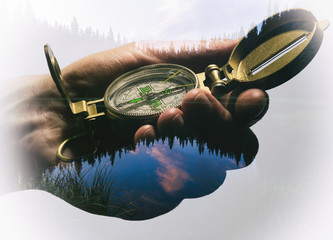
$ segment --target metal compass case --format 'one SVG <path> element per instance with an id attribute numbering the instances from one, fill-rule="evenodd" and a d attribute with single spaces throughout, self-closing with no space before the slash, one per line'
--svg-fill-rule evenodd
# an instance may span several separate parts
<path id="1" fill-rule="evenodd" d="M 193 88 L 203 88 L 209 91 L 217 98 L 236 88 L 259 88 L 265 90 L 273 88 L 289 80 L 301 71 L 313 58 L 319 49 L 323 39 L 323 32 L 328 26 L 328 21 L 318 22 L 311 12 L 300 9 L 294 9 L 275 14 L 252 29 L 241 39 L 238 45 L 234 48 L 226 65 L 221 67 L 213 64 L 208 65 L 204 73 L 195 74 L 192 70 L 180 65 L 170 64 L 157 64 L 145 66 L 126 73 L 114 80 L 105 91 L 104 98 L 94 101 L 86 101 L 72 102 L 64 86 L 60 68 L 49 44 L 44 47 L 49 68 L 54 81 L 73 114 L 83 117 L 89 124 L 99 118 L 105 116 L 111 119 L 147 121 L 155 119 L 166 109 L 172 107 L 179 107 L 185 94 Z M 57 155 L 61 160 L 66 161 L 75 160 L 63 155 L 63 148 L 67 142 L 75 139 L 79 140 L 80 136 L 93 136 L 92 130 L 88 127 L 86 132 L 65 140 L 59 147 Z M 101 111 L 95 106 L 101 102 L 103 106 Z"/>

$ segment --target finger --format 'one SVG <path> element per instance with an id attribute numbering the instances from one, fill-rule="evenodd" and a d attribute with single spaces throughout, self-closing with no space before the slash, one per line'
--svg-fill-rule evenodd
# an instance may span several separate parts
<path id="1" fill-rule="evenodd" d="M 235 113 L 238 118 L 243 122 L 248 124 L 246 125 L 252 125 L 258 121 L 264 116 L 268 109 L 269 103 L 269 98 L 267 93 L 261 90 L 257 89 L 249 89 L 249 90 L 242 92 L 239 96 L 236 101 L 235 108 Z"/>
<path id="2" fill-rule="evenodd" d="M 184 118 L 183 113 L 180 109 L 176 108 L 170 108 L 163 112 L 158 119 L 157 123 L 157 127 L 159 135 L 162 136 L 168 136 L 181 135 L 183 131 L 184 127 Z"/>
<path id="3" fill-rule="evenodd" d="M 257 122 L 264 116 L 268 109 L 269 103 L 269 98 L 267 93 L 262 90 L 258 89 L 248 89 L 243 91 L 237 90 L 230 93 L 222 97 L 220 101 L 224 107 L 228 109 L 228 111 L 232 114 L 234 119 L 246 125 L 250 126 Z"/>
<path id="4" fill-rule="evenodd" d="M 136 132 L 134 136 L 134 143 L 136 144 L 140 142 L 144 142 L 148 143 L 153 142 L 157 135 L 156 132 L 155 128 L 151 125 L 149 125 L 148 124 L 140 127 Z"/>
<path id="5" fill-rule="evenodd" d="M 195 127 L 199 127 L 203 129 L 207 128 L 213 125 L 217 125 L 220 127 L 222 123 L 225 127 L 232 123 L 232 117 L 229 111 L 214 97 L 208 92 L 202 89 L 194 89 L 187 93 L 182 101 L 181 108 L 184 114 L 185 121 L 195 126 Z"/>

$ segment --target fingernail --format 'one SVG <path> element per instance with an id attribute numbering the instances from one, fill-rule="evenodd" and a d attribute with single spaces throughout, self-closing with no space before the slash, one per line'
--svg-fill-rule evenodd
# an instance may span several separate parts
<path id="1" fill-rule="evenodd" d="M 179 112 L 178 114 L 177 114 L 173 117 L 171 121 L 172 121 L 172 123 L 179 127 L 182 127 L 184 125 L 184 121 L 183 118 Z"/>
<path id="2" fill-rule="evenodd" d="M 150 140 L 155 138 L 155 132 L 153 128 L 154 127 L 150 127 L 146 129 L 142 135 L 142 138 L 145 139 Z"/>
<path id="3" fill-rule="evenodd" d="M 212 108 L 212 105 L 210 101 L 207 96 L 203 93 L 200 93 L 195 97 L 193 102 L 196 104 L 198 104 L 198 108 L 199 106 L 201 111 L 203 108 L 206 113 L 211 112 Z"/>
<path id="4" fill-rule="evenodd" d="M 252 118 L 253 119 L 249 121 L 248 125 L 251 126 L 253 125 L 261 119 L 262 119 L 264 115 L 265 115 L 268 110 L 269 106 L 269 98 L 267 94 L 266 93 L 266 97 L 265 101 L 266 100 L 265 104 L 263 108 L 257 115 Z"/>

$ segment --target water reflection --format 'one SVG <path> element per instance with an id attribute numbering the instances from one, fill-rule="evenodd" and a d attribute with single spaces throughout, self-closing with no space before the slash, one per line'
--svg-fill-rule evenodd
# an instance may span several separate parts
<path id="1" fill-rule="evenodd" d="M 210 139 L 173 137 L 156 140 L 152 143 L 142 143 L 132 148 L 122 148 L 122 150 L 100 152 L 95 158 L 60 165 L 44 172 L 41 184 L 41 188 L 54 194 L 82 209 L 93 213 L 133 220 L 139 220 L 152 218 L 168 212 L 173 209 L 185 198 L 197 198 L 211 193 L 221 186 L 225 179 L 227 170 L 237 169 L 247 166 L 253 161 L 258 149 L 258 142 L 256 137 L 250 129 L 246 128 L 232 133 Z"/>

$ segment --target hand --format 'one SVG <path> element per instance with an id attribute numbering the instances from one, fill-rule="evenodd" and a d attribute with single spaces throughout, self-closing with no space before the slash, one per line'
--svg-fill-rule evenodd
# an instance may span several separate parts
<path id="1" fill-rule="evenodd" d="M 145 125 L 139 128 L 135 135 L 135 142 L 146 140 L 151 141 L 158 136 L 186 135 L 189 131 L 200 136 L 201 134 L 210 135 L 222 134 L 227 131 L 233 131 L 237 128 L 241 128 L 250 126 L 254 124 L 262 118 L 268 109 L 268 95 L 260 89 L 249 89 L 241 92 L 235 91 L 223 96 L 219 101 L 205 90 L 199 89 L 194 89 L 186 94 L 182 102 L 180 109 L 176 108 L 170 108 L 163 112 L 159 118 L 157 124 L 157 128 L 152 125 Z"/>
<path id="2" fill-rule="evenodd" d="M 56 152 L 59 144 L 65 139 L 83 131 L 84 126 L 82 120 L 75 118 L 66 106 L 52 80 L 49 75 L 25 78 L 25 83 L 19 81 L 17 90 L 12 94 L 16 99 L 11 125 L 15 130 L 18 141 L 16 145 L 40 164 L 50 165 L 57 163 Z M 176 63 L 187 67 L 196 72 L 203 72 L 208 64 L 215 63 L 221 66 L 226 63 L 229 56 L 237 41 L 228 40 L 207 49 L 201 49 L 197 51 L 190 51 L 185 54 L 177 54 L 173 52 L 157 52 L 150 48 L 143 50 L 137 47 L 134 43 L 114 49 L 88 56 L 75 62 L 62 70 L 64 81 L 72 99 L 94 99 L 102 97 L 107 86 L 115 79 L 126 72 L 148 64 L 161 63 Z M 182 130 L 190 128 L 195 130 L 201 124 L 200 131 L 211 130 L 212 125 L 219 131 L 223 131 L 231 126 L 247 126 L 254 123 L 262 117 L 268 108 L 268 98 L 266 93 L 261 90 L 253 89 L 242 91 L 234 91 L 217 100 L 209 93 L 203 90 L 196 89 L 189 92 L 184 98 L 180 109 L 167 109 L 159 118 L 156 126 L 150 125 L 141 126 L 136 132 L 134 138 L 135 142 L 145 139 L 152 139 L 160 135 L 179 134 Z"/>

